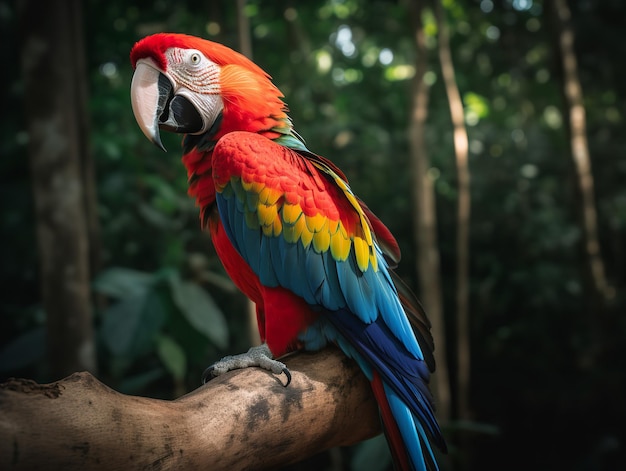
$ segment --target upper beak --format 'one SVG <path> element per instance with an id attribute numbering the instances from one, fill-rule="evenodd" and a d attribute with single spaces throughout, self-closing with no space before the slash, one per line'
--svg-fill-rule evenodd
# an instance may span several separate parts
<path id="1" fill-rule="evenodd" d="M 195 133 L 201 131 L 203 127 L 203 121 L 197 110 L 189 100 L 181 95 L 176 95 L 174 86 L 168 77 L 158 69 L 148 60 L 141 60 L 137 62 L 131 85 L 131 104 L 135 118 L 140 128 L 146 137 L 163 150 L 167 151 L 160 140 L 160 129 L 181 133 Z"/>
<path id="2" fill-rule="evenodd" d="M 167 151 L 161 142 L 158 124 L 159 117 L 162 113 L 170 93 L 172 93 L 172 86 L 159 70 L 155 68 L 143 61 L 139 61 L 136 66 L 131 85 L 131 104 L 135 118 L 141 130 L 147 138 L 163 150 Z M 163 82 L 161 76 L 165 79 Z"/>

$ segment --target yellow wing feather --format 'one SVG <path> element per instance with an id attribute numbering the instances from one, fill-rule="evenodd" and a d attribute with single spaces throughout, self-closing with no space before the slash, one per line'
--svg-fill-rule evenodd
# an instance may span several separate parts
<path id="1" fill-rule="evenodd" d="M 260 226 L 265 236 L 272 237 L 283 236 L 288 243 L 301 243 L 306 249 L 312 244 L 314 250 L 319 253 L 330 250 L 333 258 L 338 261 L 346 261 L 353 249 L 358 268 L 364 272 L 371 266 L 376 272 L 378 269 L 378 260 L 369 223 L 360 205 L 345 182 L 331 171 L 331 175 L 350 203 L 359 215 L 360 222 L 357 234 L 350 235 L 341 221 L 329 218 L 319 213 L 310 217 L 304 213 L 301 204 L 280 191 L 259 182 L 249 182 L 234 176 L 230 182 L 236 197 L 244 201 L 246 224 L 251 228 Z M 327 174 L 330 170 L 320 167 Z"/>

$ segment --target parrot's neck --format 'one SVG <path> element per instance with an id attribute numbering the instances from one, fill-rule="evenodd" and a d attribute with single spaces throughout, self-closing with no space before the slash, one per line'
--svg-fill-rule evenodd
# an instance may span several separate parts
<path id="1" fill-rule="evenodd" d="M 285 127 L 275 128 L 272 130 L 279 135 L 271 139 L 275 142 L 288 148 L 299 151 L 310 153 L 309 149 L 306 146 L 304 140 L 294 129 L 290 117 L 284 119 L 285 123 Z"/>
<path id="2" fill-rule="evenodd" d="M 303 139 L 294 129 L 291 119 L 285 114 L 279 118 L 274 120 L 273 126 L 268 129 L 262 129 L 255 131 L 251 131 L 259 134 L 285 147 L 298 151 L 310 153 L 311 151 L 307 148 Z M 213 149 L 221 137 L 232 131 L 248 131 L 248 129 L 230 129 L 225 132 L 222 125 L 223 115 L 220 114 L 209 130 L 202 134 L 196 135 L 186 134 L 183 139 L 183 156 L 195 150 L 207 154 L 204 158 L 210 158 Z"/>

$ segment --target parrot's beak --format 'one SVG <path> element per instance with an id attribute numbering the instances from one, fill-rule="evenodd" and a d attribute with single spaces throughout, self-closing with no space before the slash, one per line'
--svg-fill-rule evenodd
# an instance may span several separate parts
<path id="1" fill-rule="evenodd" d="M 160 129 L 178 133 L 197 133 L 203 129 L 203 121 L 197 110 L 189 100 L 183 96 L 176 95 L 174 86 L 168 77 L 154 66 L 151 60 L 144 59 L 137 62 L 131 85 L 131 104 L 135 118 L 141 130 L 147 138 L 164 151 L 166 150 L 161 141 L 160 134 Z"/>

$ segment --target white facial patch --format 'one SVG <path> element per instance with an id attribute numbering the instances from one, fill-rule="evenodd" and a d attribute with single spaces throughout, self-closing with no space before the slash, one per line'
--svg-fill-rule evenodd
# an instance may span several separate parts
<path id="1" fill-rule="evenodd" d="M 198 50 L 178 48 L 170 48 L 164 53 L 168 63 L 167 77 L 174 83 L 174 93 L 184 97 L 194 105 L 202 117 L 203 127 L 197 134 L 201 134 L 207 131 L 213 124 L 223 109 L 223 104 L 219 80 L 221 71 L 220 66 L 214 63 Z"/>

